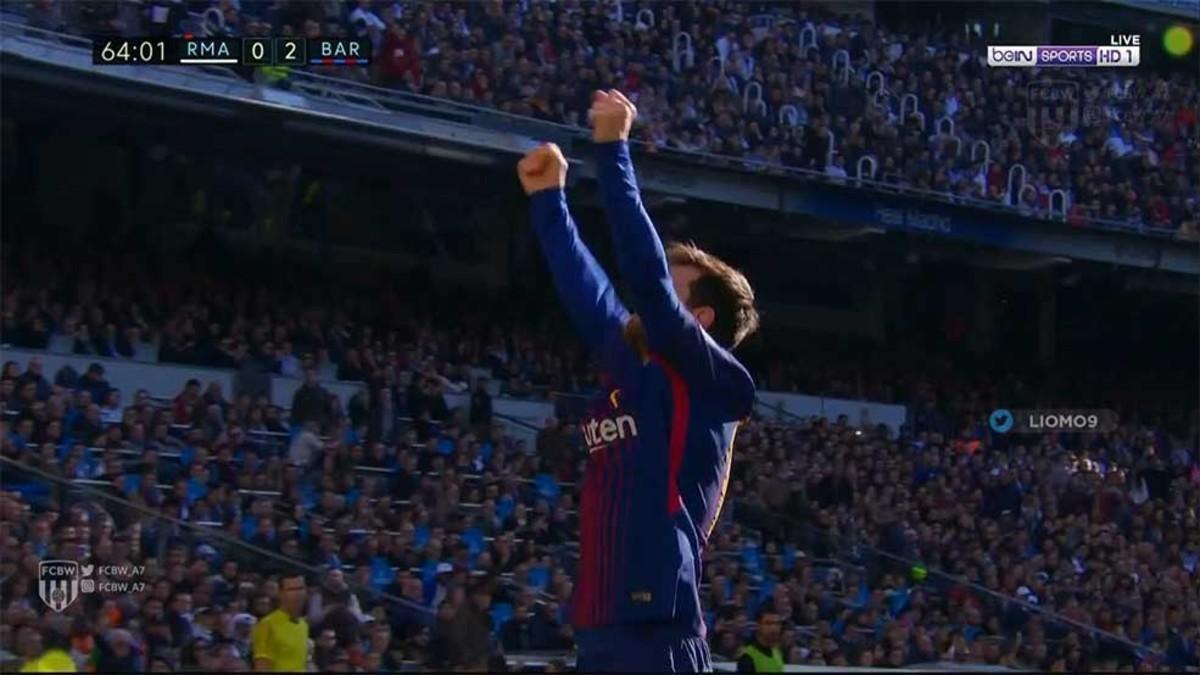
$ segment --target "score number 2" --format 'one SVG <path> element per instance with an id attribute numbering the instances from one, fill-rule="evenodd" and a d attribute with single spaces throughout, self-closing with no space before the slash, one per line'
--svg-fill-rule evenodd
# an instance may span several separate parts
<path id="1" fill-rule="evenodd" d="M 303 38 L 275 38 L 275 63 L 281 65 L 301 65 L 305 63 L 307 59 L 306 52 L 306 40 Z"/>

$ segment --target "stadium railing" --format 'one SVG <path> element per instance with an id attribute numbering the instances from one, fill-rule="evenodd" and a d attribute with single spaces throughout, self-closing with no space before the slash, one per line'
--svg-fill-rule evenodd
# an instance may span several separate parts
<path id="1" fill-rule="evenodd" d="M 829 535 L 786 515 L 757 513 L 752 508 L 734 503 L 734 519 L 756 531 L 784 531 L 783 540 L 797 544 L 816 564 L 831 568 L 841 566 L 877 570 L 886 569 L 905 574 L 920 568 L 934 588 L 940 591 L 952 588 L 969 591 L 982 605 L 1002 610 L 1013 607 L 1041 616 L 1064 631 L 1074 630 L 1135 653 L 1156 653 L 1151 650 L 1093 626 L 1084 625 L 1021 599 L 1004 595 L 977 585 L 973 585 L 939 570 L 925 568 L 922 563 L 885 552 L 857 540 Z M 117 488 L 109 481 L 84 478 L 69 481 L 74 488 L 87 489 L 112 497 Z M 251 438 L 259 437 L 261 443 L 280 453 L 286 452 L 287 433 L 252 432 Z M 587 395 L 553 393 L 556 411 L 569 418 L 579 410 L 561 410 L 559 406 L 567 402 L 574 408 L 587 400 Z M 804 417 L 759 402 L 759 413 L 792 423 L 806 422 Z M 578 556 L 576 541 L 559 548 L 546 546 L 545 551 L 568 559 Z M 241 497 L 279 497 L 279 491 L 241 488 L 236 491 Z M 397 469 L 362 465 L 354 467 L 357 473 L 392 475 Z M 140 453 L 131 449 L 88 448 L 89 453 L 113 452 L 127 458 L 140 457 Z M 758 582 L 750 586 L 750 592 L 760 593 L 771 588 L 769 577 L 758 575 Z M 164 461 L 180 461 L 180 452 L 162 451 L 158 456 Z M 508 424 L 522 425 L 535 434 L 537 429 L 523 420 L 507 419 Z M 354 530 L 359 534 L 400 534 L 385 530 Z M 478 509 L 481 504 L 464 502 L 458 505 L 464 511 Z M 462 477 L 469 482 L 482 481 L 483 475 L 466 474 Z M 740 555 L 735 551 L 714 552 L 714 558 Z M 427 444 L 417 444 L 417 449 L 428 453 L 434 449 Z M 197 523 L 205 529 L 220 527 L 219 523 Z M 409 500 L 396 500 L 395 507 L 411 505 Z M 560 487 L 570 491 L 575 485 L 560 481 Z M 526 485 L 533 484 L 535 479 L 519 478 L 519 482 Z M 776 564 L 783 554 L 765 557 Z M 439 473 L 430 471 L 419 475 L 437 478 Z M 160 490 L 170 491 L 173 485 L 157 485 Z M 332 533 L 337 528 L 326 528 Z"/>
<path id="2" fill-rule="evenodd" d="M 1048 626 L 1049 642 L 1059 641 L 1068 632 L 1077 632 L 1100 644 L 1133 654 L 1163 656 L 1159 652 L 1092 625 L 1084 624 L 1035 604 L 969 582 L 941 570 L 927 567 L 924 563 L 886 552 L 868 544 L 859 537 L 840 537 L 824 532 L 785 514 L 755 512 L 752 508 L 734 503 L 733 508 L 734 520 L 757 534 L 772 530 L 777 534 L 782 530 L 787 533 L 782 539 L 790 542 L 816 567 L 826 570 L 854 570 L 877 576 L 887 571 L 912 580 L 914 573 L 921 576 L 916 587 L 940 597 L 952 590 L 967 594 L 982 608 L 997 612 L 1018 611 L 1041 617 Z M 568 419 L 578 410 L 563 410 L 559 405 L 578 406 L 589 400 L 586 395 L 552 392 L 556 413 Z M 760 402 L 756 406 L 761 414 L 793 423 L 809 422 L 809 418 Z M 755 594 L 769 593 L 774 584 L 768 575 L 760 573 L 748 589 Z M 780 552 L 757 556 L 776 564 L 795 555 Z M 709 554 L 713 558 L 745 556 L 737 551 L 715 551 Z M 564 552 L 568 556 L 578 555 L 573 547 Z M 844 603 L 846 607 L 854 607 L 848 597 Z M 707 583 L 701 589 L 707 591 Z"/>
<path id="3" fill-rule="evenodd" d="M 186 539 L 191 550 L 202 543 L 212 546 L 221 552 L 223 558 L 235 558 L 253 562 L 256 570 L 268 565 L 276 572 L 286 571 L 305 574 L 312 578 L 319 578 L 327 569 L 253 545 L 225 532 L 222 524 L 179 520 L 163 515 L 154 509 L 117 496 L 90 481 L 70 481 L 1 455 L 0 462 L 6 472 L 18 472 L 54 488 L 50 490 L 54 509 L 64 514 L 74 507 L 84 508 L 95 518 L 103 514 L 113 518 L 117 526 L 138 520 L 167 523 L 170 528 L 157 528 L 163 537 L 169 532 L 171 536 Z M 569 652 L 517 652 L 504 655 L 510 667 L 526 672 L 539 672 L 552 662 L 573 665 L 575 657 Z M 434 612 L 431 608 L 359 583 L 349 574 L 345 580 L 353 591 L 388 606 L 407 606 L 432 619 Z M 827 672 L 833 669 L 796 666 L 787 666 L 784 672 Z M 719 661 L 713 664 L 718 671 L 727 672 L 736 671 L 736 663 Z M 154 558 L 165 554 L 166 542 L 159 541 Z M 519 585 L 510 574 L 499 577 L 502 583 Z M 404 662 L 406 669 L 417 671 L 422 666 L 415 662 Z"/>
<path id="4" fill-rule="evenodd" d="M 370 101 L 373 107 L 409 112 L 423 110 L 443 118 L 501 131 L 519 132 L 562 143 L 565 138 L 587 143 L 591 137 L 590 129 L 525 117 L 490 108 L 382 87 L 378 85 L 342 79 L 305 71 L 294 71 L 289 80 L 291 88 L 314 96 L 336 99 L 352 91 L 357 99 Z M 780 164 L 701 151 L 658 146 L 634 139 L 631 143 L 635 150 L 684 163 L 702 164 L 747 172 L 765 172 L 795 179 L 838 184 L 851 183 L 864 191 L 895 194 L 991 211 L 1002 211 L 1039 219 L 1066 221 L 1066 209 L 1056 215 L 1052 209 L 1037 209 L 909 186 L 862 177 L 836 177 L 819 170 L 785 166 Z M 1083 223 L 1094 228 L 1170 237 L 1176 236 L 1176 230 L 1088 216 Z"/>
<path id="5" fill-rule="evenodd" d="M 827 581 L 834 577 L 832 570 L 839 570 L 837 576 L 844 579 L 846 571 L 851 570 L 877 577 L 884 573 L 894 573 L 910 579 L 920 569 L 919 589 L 938 597 L 952 591 L 969 594 L 982 607 L 1003 613 L 1014 610 L 1042 617 L 1047 623 L 1051 640 L 1060 639 L 1068 632 L 1078 632 L 1094 640 L 1136 654 L 1157 654 L 1152 650 L 1091 626 L 1085 625 L 1021 599 L 1001 594 L 936 569 L 927 568 L 921 562 L 879 550 L 854 537 L 833 535 L 784 514 L 757 512 L 752 506 L 734 502 L 733 519 L 756 534 L 770 533 L 792 545 L 791 558 L 799 551 L 820 571 L 820 579 Z M 68 480 L 21 465 L 8 458 L 3 458 L 7 464 L 38 476 L 57 488 L 48 497 L 63 502 L 81 494 L 130 508 L 148 511 L 116 495 L 118 491 L 111 482 L 89 479 Z M 760 561 L 750 569 L 754 581 L 748 589 L 761 602 L 775 584 L 770 571 L 786 573 L 787 551 L 771 555 L 756 556 Z M 223 523 L 193 522 L 181 526 L 212 535 L 238 550 L 254 551 L 255 547 L 225 532 Z M 560 546 L 538 547 L 544 552 L 561 558 L 565 562 L 578 556 L 577 541 Z M 237 492 L 242 497 L 275 497 L 278 491 L 242 489 Z M 392 473 L 394 469 L 360 466 L 355 471 L 371 473 Z M 328 532 L 371 534 L 375 531 L 340 528 L 325 528 Z M 709 554 L 714 557 L 739 556 L 748 563 L 746 555 L 737 551 L 722 551 Z M 854 608 L 853 589 L 844 589 L 843 606 Z M 126 458 L 136 456 L 138 452 L 128 449 L 108 450 Z M 163 452 L 159 456 L 166 461 L 178 461 L 179 453 Z M 481 505 L 464 502 L 461 506 L 465 511 Z M 504 583 L 518 584 L 521 580 L 501 578 Z M 481 476 L 467 475 L 468 480 L 479 480 Z M 107 452 L 99 448 L 90 448 L 88 452 Z M 436 472 L 424 472 L 424 476 L 437 477 Z M 379 533 L 390 535 L 401 534 L 384 530 Z M 169 490 L 173 486 L 161 484 L 160 489 Z M 421 444 L 423 450 L 430 451 L 428 444 Z M 395 504 L 404 507 L 403 500 Z M 283 556 L 271 554 L 277 560 Z"/>
<path id="6" fill-rule="evenodd" d="M 1048 642 L 1056 642 L 1069 632 L 1077 632 L 1104 646 L 1121 650 L 1131 655 L 1163 657 L 1163 653 L 1092 625 L 1082 623 L 1023 599 L 1001 593 L 927 565 L 923 562 L 882 550 L 865 542 L 859 537 L 838 536 L 821 530 L 786 513 L 760 511 L 749 507 L 735 507 L 735 517 L 740 522 L 748 521 L 761 531 L 782 535 L 783 540 L 795 543 L 798 549 L 825 550 L 829 557 L 861 568 L 876 576 L 885 573 L 897 574 L 906 579 L 920 579 L 920 588 L 940 595 L 955 590 L 972 598 L 982 607 L 1001 612 L 1016 611 L 1043 618 L 1047 625 Z M 791 423 L 809 421 L 797 415 L 759 404 L 763 412 L 773 414 Z"/>

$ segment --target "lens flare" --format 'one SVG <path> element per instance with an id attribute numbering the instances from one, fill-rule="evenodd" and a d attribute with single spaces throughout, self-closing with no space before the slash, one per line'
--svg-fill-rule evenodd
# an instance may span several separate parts
<path id="1" fill-rule="evenodd" d="M 1163 44 L 1165 51 L 1176 57 L 1181 57 L 1190 53 L 1194 45 L 1194 38 L 1191 31 L 1187 27 L 1180 25 L 1176 25 L 1166 30 L 1163 36 Z"/>

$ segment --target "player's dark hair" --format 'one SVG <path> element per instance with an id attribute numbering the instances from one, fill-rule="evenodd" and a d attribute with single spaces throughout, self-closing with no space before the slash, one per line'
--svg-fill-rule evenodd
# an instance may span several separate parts
<path id="1" fill-rule="evenodd" d="M 485 576 L 471 583 L 468 590 L 468 595 L 492 595 L 495 591 L 495 582 L 489 576 Z"/>
<path id="2" fill-rule="evenodd" d="M 757 617 L 759 620 L 768 615 L 775 615 L 778 617 L 782 618 L 774 602 L 775 601 L 766 601 L 758 609 Z"/>
<path id="3" fill-rule="evenodd" d="M 279 584 L 281 591 L 285 582 L 292 579 L 298 579 L 307 587 L 307 580 L 305 574 L 301 572 L 289 572 L 285 571 L 280 575 Z"/>
<path id="4" fill-rule="evenodd" d="M 670 264 L 694 267 L 700 271 L 700 276 L 692 282 L 689 291 L 690 295 L 688 304 L 692 307 L 711 307 L 716 315 L 708 331 L 717 343 L 728 349 L 734 348 L 758 328 L 759 317 L 755 304 L 754 292 L 747 279 L 742 273 L 718 258 L 689 243 L 674 242 L 667 246 L 666 253 Z"/>

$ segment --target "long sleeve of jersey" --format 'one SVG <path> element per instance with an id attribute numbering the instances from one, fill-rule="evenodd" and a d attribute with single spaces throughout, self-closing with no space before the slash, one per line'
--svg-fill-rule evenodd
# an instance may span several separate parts
<path id="1" fill-rule="evenodd" d="M 607 372 L 617 377 L 632 366 L 633 355 L 620 335 L 630 314 L 620 301 L 607 275 L 581 239 L 568 209 L 564 191 L 560 189 L 537 191 L 531 197 L 531 213 L 533 228 L 538 238 L 556 289 L 571 319 L 585 343 Z"/>
<path id="2" fill-rule="evenodd" d="M 627 142 L 619 141 L 597 145 L 597 167 L 605 211 L 611 228 L 620 271 L 631 292 L 631 302 L 645 328 L 650 349 L 670 362 L 691 386 L 712 392 L 725 400 L 731 419 L 741 419 L 751 412 L 754 400 L 754 383 L 747 371 L 731 354 L 716 343 L 683 305 L 675 293 L 664 249 L 653 224 L 642 203 Z"/>

